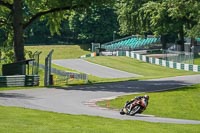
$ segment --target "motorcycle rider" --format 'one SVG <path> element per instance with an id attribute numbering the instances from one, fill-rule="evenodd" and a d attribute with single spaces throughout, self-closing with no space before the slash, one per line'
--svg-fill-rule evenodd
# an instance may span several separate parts
<path id="1" fill-rule="evenodd" d="M 146 108 L 148 106 L 149 96 L 147 95 L 143 95 L 145 96 L 138 96 L 133 99 L 130 100 L 132 101 L 127 101 L 126 105 L 128 105 L 135 101 L 136 100 L 140 100 L 144 99 L 144 100 L 146 104 Z M 128 110 L 125 111 L 127 111 L 133 107 L 129 106 Z"/>
<path id="2" fill-rule="evenodd" d="M 135 100 L 143 99 L 143 97 L 146 103 L 146 107 L 148 105 L 149 97 L 148 95 L 143 95 L 145 96 L 139 96 L 134 99 Z"/>
<path id="3" fill-rule="evenodd" d="M 149 96 L 147 95 L 143 95 L 145 96 L 138 96 L 133 99 L 130 100 L 132 101 L 127 101 L 127 105 L 135 101 L 135 100 L 139 100 L 143 98 L 144 98 L 147 105 L 148 105 Z"/>

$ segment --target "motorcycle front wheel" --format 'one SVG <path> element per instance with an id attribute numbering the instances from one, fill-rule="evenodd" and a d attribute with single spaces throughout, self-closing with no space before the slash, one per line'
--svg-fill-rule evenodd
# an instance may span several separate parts
<path id="1" fill-rule="evenodd" d="M 124 115 L 125 113 L 123 109 L 121 109 L 120 112 L 121 115 Z"/>
<path id="2" fill-rule="evenodd" d="M 137 105 L 133 107 L 129 113 L 129 115 L 133 116 L 137 113 L 138 113 L 141 108 L 141 106 Z"/>

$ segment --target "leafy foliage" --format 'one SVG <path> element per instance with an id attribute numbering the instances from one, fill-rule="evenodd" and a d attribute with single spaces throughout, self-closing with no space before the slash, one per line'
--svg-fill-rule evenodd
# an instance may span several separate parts
<path id="1" fill-rule="evenodd" d="M 180 37 L 178 39 L 181 41 L 177 41 L 182 45 L 182 50 L 184 49 L 183 45 L 184 41 L 184 36 L 194 37 L 198 37 L 199 35 L 199 19 L 200 11 L 199 13 L 200 2 L 197 0 L 167 0 L 163 1 L 157 0 L 151 1 L 153 0 L 144 0 L 140 1 L 136 0 L 121 0 L 123 1 L 117 3 L 118 11 L 117 10 L 119 21 L 121 34 L 140 34 L 153 33 L 156 35 L 162 35 L 175 34 Z"/>
<path id="2" fill-rule="evenodd" d="M 5 28 L 1 25 L 9 26 L 11 27 L 8 33 L 12 33 L 11 39 L 12 38 L 13 38 L 15 61 L 25 60 L 24 59 L 24 45 L 23 38 L 24 30 L 29 26 L 35 21 L 39 19 L 47 19 L 47 25 L 49 26 L 51 34 L 55 33 L 60 34 L 60 25 L 62 21 L 66 16 L 67 13 L 73 11 L 79 10 L 79 11 L 87 9 L 90 5 L 94 4 L 95 5 L 101 5 L 105 3 L 112 3 L 112 1 L 106 0 L 53 0 L 36 0 L 32 1 L 28 0 L 0 0 L 1 11 L 0 14 L 2 16 L 0 22 L 0 29 Z M 9 44 L 12 45 L 12 43 Z M 44 16 L 43 18 L 41 17 Z"/>
<path id="3" fill-rule="evenodd" d="M 68 12 L 66 13 L 60 12 L 55 14 L 55 18 L 59 17 L 59 18 L 63 17 L 64 19 L 60 20 L 56 19 L 51 19 L 52 15 L 51 14 L 46 16 L 41 19 L 41 22 L 38 21 L 32 25 L 33 26 L 27 28 L 25 32 L 26 38 L 26 42 L 29 43 L 42 43 L 55 43 L 59 42 L 72 43 L 82 43 L 101 42 L 99 43 L 106 42 L 112 40 L 113 36 L 113 31 L 117 31 L 118 29 L 117 17 L 115 13 L 113 8 L 108 6 L 109 5 L 91 5 L 91 6 L 87 8 L 87 10 L 80 11 L 80 10 Z M 48 28 L 46 27 L 50 27 L 51 34 L 50 35 Z M 59 16 L 63 14 L 65 16 Z"/>
<path id="4" fill-rule="evenodd" d="M 116 16 L 113 9 L 105 5 L 100 6 L 94 5 L 92 5 L 86 12 L 82 13 L 74 12 L 70 17 L 69 22 L 69 26 L 71 30 L 76 32 L 76 35 L 78 39 L 83 40 L 87 40 L 87 42 L 105 42 L 111 40 L 113 31 L 117 30 L 118 25 L 117 22 Z"/>
<path id="5" fill-rule="evenodd" d="M 142 6 L 143 4 L 147 2 L 147 0 L 123 0 L 121 1 L 116 3 L 116 9 L 118 9 L 117 11 L 119 23 L 120 25 L 120 32 L 122 35 L 139 34 L 141 33 L 144 27 L 143 28 L 142 21 L 144 21 L 145 23 L 146 17 L 141 14 L 140 14 L 139 10 Z"/>
<path id="6" fill-rule="evenodd" d="M 14 35 L 13 30 L 18 30 L 21 28 L 13 29 L 13 25 L 16 21 L 15 18 L 20 18 L 19 16 L 22 16 L 21 24 L 23 24 L 23 30 L 25 30 L 25 35 L 26 39 L 33 35 L 37 35 L 36 30 L 41 34 L 48 33 L 44 38 L 49 41 L 49 37 L 57 37 L 58 41 L 60 38 L 57 36 L 61 36 L 69 41 L 79 40 L 83 43 L 94 42 L 104 42 L 112 40 L 112 36 L 115 31 L 121 35 L 144 34 L 152 34 L 164 36 L 170 34 L 179 35 L 180 44 L 183 44 L 184 35 L 195 38 L 200 36 L 200 14 L 199 10 L 200 4 L 199 0 L 167 0 L 163 1 L 159 0 L 122 0 L 120 1 L 108 0 L 39 0 L 29 1 L 31 0 L 23 0 L 21 9 L 23 14 L 16 14 L 16 8 L 13 8 L 14 4 L 18 0 L 0 0 L 0 34 L 4 34 L 0 38 L 1 42 L 5 41 L 12 46 L 13 42 L 17 53 L 21 52 L 23 45 L 23 40 L 21 36 L 20 43 L 16 44 L 17 40 L 13 39 Z M 40 25 L 42 22 L 46 27 L 39 28 L 39 30 L 34 29 L 36 25 Z M 21 56 L 24 54 L 20 54 L 16 56 Z M 20 27 L 20 22 L 19 25 L 14 27 Z M 13 17 L 14 14 L 18 16 Z M 118 23 L 116 20 L 118 17 Z M 47 30 L 50 29 L 50 32 Z"/>

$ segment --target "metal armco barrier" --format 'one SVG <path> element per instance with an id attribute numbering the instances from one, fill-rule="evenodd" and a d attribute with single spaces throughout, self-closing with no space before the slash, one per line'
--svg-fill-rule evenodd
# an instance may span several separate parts
<path id="1" fill-rule="evenodd" d="M 137 59 L 138 60 L 139 60 L 149 63 L 158 65 L 166 67 L 173 68 L 181 70 L 191 71 L 196 72 L 200 72 L 200 65 L 196 65 L 184 63 L 181 63 L 173 61 L 166 60 L 153 57 L 149 57 L 138 53 L 136 53 L 132 51 L 115 51 L 116 53 L 115 57 L 116 56 L 125 56 Z M 84 55 L 82 56 L 80 57 L 82 58 L 86 58 L 89 56 Z M 190 54 L 192 55 L 189 55 L 189 57 L 194 55 Z"/>
<path id="2" fill-rule="evenodd" d="M 187 64 L 170 61 L 167 61 L 165 60 L 152 57 L 150 57 L 136 53 L 132 52 L 126 51 L 126 56 L 137 59 L 138 60 L 153 64 L 159 65 L 162 66 L 176 69 L 183 70 L 187 71 L 200 72 L 200 67 L 199 65 Z"/>

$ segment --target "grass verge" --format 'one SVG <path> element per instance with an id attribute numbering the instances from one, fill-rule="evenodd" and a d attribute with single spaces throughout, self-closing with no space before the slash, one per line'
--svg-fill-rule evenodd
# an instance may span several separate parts
<path id="1" fill-rule="evenodd" d="M 195 85 L 187 87 L 181 88 L 171 91 L 159 92 L 151 93 L 147 93 L 150 97 L 149 104 L 147 108 L 144 113 L 145 114 L 149 114 L 162 117 L 176 118 L 185 119 L 189 119 L 200 120 L 200 101 L 199 103 L 200 95 L 200 84 L 196 85 Z M 103 101 L 96 103 L 100 106 L 107 106 L 108 101 L 109 102 L 110 108 L 115 108 L 119 109 L 123 106 L 126 101 L 131 99 L 139 95 L 128 95 L 126 96 L 122 96 L 112 100 L 107 101 Z M 138 94 L 141 95 L 145 95 L 143 94 Z"/>
<path id="2" fill-rule="evenodd" d="M 137 132 L 150 133 L 148 132 L 157 133 L 192 133 L 196 133 L 200 131 L 200 125 L 183 125 L 173 124 L 153 123 L 138 121 L 121 120 L 113 119 L 98 117 L 79 115 L 71 115 L 54 113 L 27 109 L 11 107 L 4 107 L 0 106 L 0 129 L 1 133 L 124 133 Z"/>

